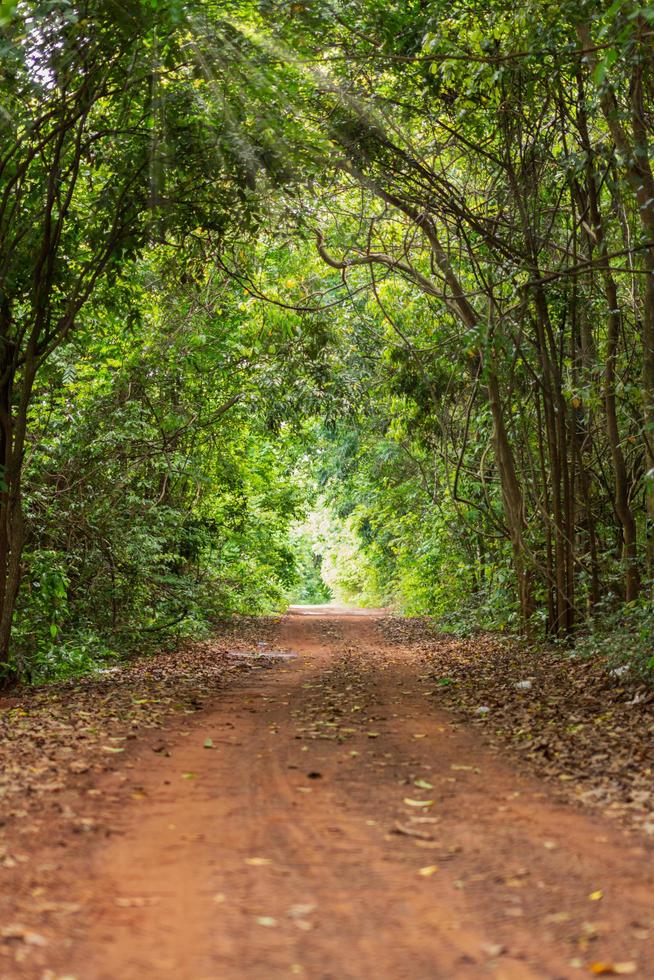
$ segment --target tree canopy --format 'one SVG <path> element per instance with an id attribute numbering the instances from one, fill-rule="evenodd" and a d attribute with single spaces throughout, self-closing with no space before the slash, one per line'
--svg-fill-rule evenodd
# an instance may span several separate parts
<path id="1" fill-rule="evenodd" d="M 98 2 L 94 0 L 6 0 L 0 6 L 2 112 L 0 120 L 0 666 L 3 678 L 41 680 L 88 668 L 113 656 L 209 630 L 218 615 L 336 597 L 434 615 L 451 629 L 499 628 L 564 639 L 629 630 L 629 655 L 645 673 L 654 669 L 650 642 L 654 565 L 654 177 L 651 148 L 654 115 L 654 6 L 634 0 L 507 3 L 316 0 Z"/>

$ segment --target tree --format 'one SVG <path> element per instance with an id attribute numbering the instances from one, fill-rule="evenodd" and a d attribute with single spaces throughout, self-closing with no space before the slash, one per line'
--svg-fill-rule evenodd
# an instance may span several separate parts
<path id="1" fill-rule="evenodd" d="M 109 311 L 115 298 L 105 287 L 150 243 L 175 250 L 200 229 L 219 238 L 230 226 L 243 228 L 252 220 L 256 175 L 264 169 L 265 148 L 258 123 L 250 133 L 245 122 L 237 133 L 232 127 L 234 114 L 243 107 L 235 65 L 243 64 L 245 39 L 227 24 L 202 16 L 202 7 L 171 2 L 130 7 L 92 2 L 31 3 L 18 6 L 3 29 L 3 141 L 0 153 L 0 662 L 6 665 L 25 538 L 22 481 L 28 419 L 36 378 L 55 350 L 72 337 L 91 298 L 102 295 Z M 220 85 L 218 70 L 226 71 L 231 62 L 228 85 Z M 270 153 L 265 162 L 271 178 L 277 163 Z M 209 25 L 212 32 L 211 51 L 204 51 Z"/>

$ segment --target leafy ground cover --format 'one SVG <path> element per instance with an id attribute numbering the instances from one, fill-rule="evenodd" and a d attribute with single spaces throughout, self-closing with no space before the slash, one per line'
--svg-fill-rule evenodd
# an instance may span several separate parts
<path id="1" fill-rule="evenodd" d="M 653 753 L 654 735 L 654 691 L 623 667 L 614 667 L 603 658 L 585 659 L 560 649 L 532 648 L 489 632 L 463 638 L 436 633 L 433 620 L 422 617 L 408 619 L 386 618 L 381 625 L 384 640 L 419 652 L 434 683 L 433 694 L 439 703 L 457 712 L 460 718 L 477 726 L 484 741 L 504 751 L 507 747 L 534 772 L 556 783 L 559 792 L 569 798 L 602 810 L 606 817 L 622 820 L 654 835 Z"/>
<path id="2" fill-rule="evenodd" d="M 34 973 L 33 953 L 48 944 L 47 934 L 53 930 L 66 933 L 80 910 L 79 902 L 69 900 L 68 877 L 74 856 L 86 854 L 91 842 L 109 838 L 114 831 L 106 819 L 99 824 L 94 814 L 99 805 L 108 812 L 117 805 L 113 795 L 134 765 L 129 759 L 129 746 L 146 741 L 154 753 L 167 755 L 166 730 L 188 721 L 232 681 L 246 673 L 271 666 L 275 662 L 265 654 L 277 618 L 236 617 L 220 622 L 214 639 L 185 645 L 153 656 L 136 657 L 122 665 L 44 687 L 19 689 L 0 699 L 0 978 L 35 976 L 49 980 L 57 976 L 49 971 Z"/>
<path id="3" fill-rule="evenodd" d="M 163 729 L 170 716 L 194 714 L 236 675 L 267 663 L 265 656 L 257 657 L 265 648 L 265 638 L 275 621 L 241 617 L 223 623 L 218 639 L 194 643 L 155 656 L 137 658 L 121 666 L 102 670 L 92 675 L 0 698 L 0 867 L 13 868 L 27 857 L 15 852 L 16 837 L 37 833 L 55 815 L 79 832 L 92 829 L 70 806 L 70 798 L 79 794 L 81 780 L 91 778 L 115 768 L 116 759 L 139 734 Z"/>

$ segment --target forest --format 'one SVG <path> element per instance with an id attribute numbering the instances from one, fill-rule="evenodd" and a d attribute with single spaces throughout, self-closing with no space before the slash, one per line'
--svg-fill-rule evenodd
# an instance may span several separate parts
<path id="1" fill-rule="evenodd" d="M 347 660 L 349 644 L 391 644 L 380 670 L 336 659 L 323 678 L 329 710 L 398 669 L 392 649 L 409 649 L 411 677 L 430 676 L 443 705 L 467 712 L 477 732 L 510 695 L 506 724 L 556 780 L 577 779 L 577 754 L 629 787 L 626 806 L 651 805 L 651 717 L 614 722 L 626 704 L 651 712 L 654 665 L 654 4 L 633 0 L 194 0 L 0 0 L 0 696 L 0 734 L 13 745 L 5 773 L 28 779 L 27 744 L 70 744 L 96 698 L 105 740 L 118 722 L 142 727 L 141 708 L 181 703 L 189 714 L 213 684 L 212 649 L 229 676 L 232 649 L 320 650 L 334 628 Z M 399 979 L 482 976 L 458 960 L 405 973 L 398 960 L 377 968 L 363 957 L 350 977 Z M 167 969 L 111 963 L 77 978 L 164 977 Z M 268 979 L 295 971 L 272 958 L 214 975 Z M 40 946 L 11 924 L 0 935 L 0 978 L 23 977 L 20 956 L 4 974 L 2 945 Z M 590 965 L 593 973 L 636 973 L 638 955 L 629 950 Z M 586 948 L 548 974 L 519 965 L 506 977 L 566 977 Z M 297 626 L 297 607 L 326 608 L 313 629 Z M 392 832 L 430 842 L 430 830 L 402 823 Z M 43 741 L 24 726 L 49 711 Z M 176 978 L 215 976 L 198 962 Z M 375 739 L 380 725 L 373 714 L 361 735 Z M 487 960 L 503 956 L 504 940 L 491 941 Z M 38 980 L 59 980 L 43 959 Z M 553 723 L 562 741 L 539 743 Z M 399 677 L 389 704 L 410 685 Z M 318 957 L 307 977 L 323 979 Z M 347 611 L 332 628 L 329 610 Z"/>
<path id="2" fill-rule="evenodd" d="M 638 669 L 650 671 L 654 558 L 654 181 L 651 163 L 654 7 L 632 2 L 483 3 L 227 3 L 13 3 L 2 4 L 3 116 L 0 211 L 2 354 L 0 381 L 0 659 L 5 680 L 58 678 L 146 645 L 201 634 L 220 612 L 281 609 L 292 597 L 334 596 L 438 617 L 455 629 L 496 628 L 556 639 L 627 630 Z"/>

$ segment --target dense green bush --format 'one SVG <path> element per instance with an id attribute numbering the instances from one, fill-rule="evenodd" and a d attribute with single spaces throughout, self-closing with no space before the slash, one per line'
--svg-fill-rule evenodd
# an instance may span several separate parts
<path id="1" fill-rule="evenodd" d="M 650 682 L 654 681 L 654 601 L 648 597 L 623 605 L 615 595 L 608 595 L 603 601 L 591 622 L 590 628 L 579 636 L 575 644 L 575 654 L 582 657 L 602 657 L 617 676 L 629 676 L 642 678 Z"/>

